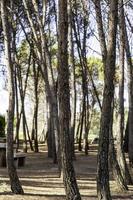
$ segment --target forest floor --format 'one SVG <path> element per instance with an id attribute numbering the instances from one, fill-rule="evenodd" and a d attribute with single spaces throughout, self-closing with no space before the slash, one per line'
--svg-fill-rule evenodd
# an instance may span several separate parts
<path id="1" fill-rule="evenodd" d="M 11 192 L 6 168 L 0 168 L 0 200 L 57 200 L 65 200 L 65 193 L 63 183 L 61 178 L 59 178 L 58 168 L 56 164 L 53 164 L 52 160 L 47 157 L 46 147 L 42 146 L 40 153 L 33 153 L 31 152 L 27 153 L 25 166 L 17 169 L 25 194 L 23 195 L 13 195 Z M 83 152 L 76 152 L 76 161 L 74 161 L 74 164 L 76 172 L 77 180 L 82 198 L 82 200 L 93 200 L 97 199 L 96 190 L 96 166 L 97 154 L 96 145 L 91 145 L 88 156 L 85 156 Z M 124 200 L 133 199 L 133 187 L 129 185 L 129 190 L 126 194 L 119 191 L 115 182 L 111 179 L 111 188 L 112 198 L 116 200 Z"/>

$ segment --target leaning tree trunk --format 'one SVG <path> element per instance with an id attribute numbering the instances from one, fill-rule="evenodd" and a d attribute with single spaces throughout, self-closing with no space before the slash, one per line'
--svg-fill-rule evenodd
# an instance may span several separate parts
<path id="1" fill-rule="evenodd" d="M 39 79 L 38 81 L 39 75 L 39 69 L 38 67 L 36 71 L 36 67 L 35 64 L 36 64 L 33 60 L 33 66 L 34 82 L 34 96 L 35 100 L 34 105 L 34 121 L 33 119 L 34 123 L 34 150 L 35 152 L 39 152 L 38 141 L 38 108 L 39 104 L 38 91 L 38 85 Z"/>
<path id="2" fill-rule="evenodd" d="M 85 106 L 85 96 L 83 96 L 83 103 L 82 108 L 81 119 L 79 133 L 78 146 L 78 150 L 81 151 L 82 151 L 82 142 L 83 128 L 84 123 L 85 109 L 86 109 Z"/>
<path id="3" fill-rule="evenodd" d="M 63 179 L 66 192 L 66 199 L 69 200 L 79 200 L 81 199 L 76 180 L 74 168 L 72 163 L 71 154 L 70 139 L 70 101 L 69 80 L 69 73 L 67 49 L 68 48 L 67 44 L 68 38 L 68 23 L 67 4 L 67 0 L 59 0 L 59 17 L 58 28 L 59 32 L 58 45 L 59 50 L 58 51 L 58 71 L 59 95 L 59 114 L 60 130 L 61 144 L 60 142 L 61 148 L 61 159 L 63 174 Z"/>
<path id="4" fill-rule="evenodd" d="M 13 154 L 13 128 L 14 114 L 15 96 L 14 98 L 15 92 L 14 85 L 14 81 L 13 72 L 14 74 L 13 64 L 11 58 L 11 53 L 10 51 L 11 47 L 10 42 L 11 40 L 10 35 L 10 31 L 8 30 L 11 25 L 12 24 L 9 24 L 7 16 L 7 1 L 1 0 L 1 11 L 2 21 L 4 36 L 5 52 L 7 65 L 8 69 L 8 74 L 9 92 L 9 106 L 8 111 L 7 130 L 7 147 L 6 151 L 7 159 L 7 165 L 9 177 L 10 178 L 11 188 L 12 192 L 16 194 L 22 194 L 24 193 L 18 177 L 17 174 L 16 169 L 14 165 Z"/>
<path id="5" fill-rule="evenodd" d="M 98 199 L 111 200 L 109 181 L 108 157 L 109 143 L 109 134 L 111 115 L 111 106 L 114 94 L 114 81 L 115 69 L 116 49 L 116 41 L 117 23 L 118 13 L 117 9 L 118 5 L 118 1 L 117 0 L 113 0 L 110 2 L 109 21 L 109 26 L 107 56 L 103 54 L 103 58 L 105 58 L 104 63 L 104 78 L 105 82 L 103 96 L 102 112 L 101 116 L 100 129 L 99 141 L 98 160 L 98 168 L 97 173 L 98 171 L 97 180 L 97 185 Z"/>
<path id="6" fill-rule="evenodd" d="M 19 106 L 18 95 L 18 91 L 17 76 L 17 71 L 16 73 L 17 69 L 15 66 L 15 96 L 16 100 L 15 98 L 16 102 L 16 106 L 15 104 L 16 108 L 16 122 L 17 120 L 16 125 L 16 134 L 15 138 L 17 145 L 17 151 L 19 147 Z"/>

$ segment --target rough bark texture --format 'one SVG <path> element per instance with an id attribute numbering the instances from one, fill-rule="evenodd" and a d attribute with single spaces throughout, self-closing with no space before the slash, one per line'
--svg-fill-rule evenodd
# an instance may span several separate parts
<path id="1" fill-rule="evenodd" d="M 98 32 L 100 41 L 101 50 L 102 54 L 102 58 L 103 62 L 106 60 L 107 52 L 106 42 L 105 39 L 105 35 L 103 27 L 102 16 L 101 9 L 100 0 L 93 0 L 94 6 L 95 4 L 96 18 L 98 28 Z"/>
<path id="2" fill-rule="evenodd" d="M 9 30 L 8 30 L 11 25 L 11 24 L 8 23 L 7 12 L 7 1 L 1 0 L 1 11 L 2 21 L 4 36 L 5 53 L 6 59 L 6 63 L 8 68 L 8 72 L 9 94 L 9 106 L 8 110 L 7 129 L 7 147 L 6 151 L 7 159 L 7 165 L 9 177 L 10 178 L 11 188 L 12 192 L 16 194 L 23 194 L 23 190 L 20 183 L 19 179 L 17 175 L 16 169 L 14 165 L 13 156 L 13 126 L 14 116 L 15 94 L 14 84 L 13 71 L 14 73 L 13 65 L 11 57 L 11 50 L 10 52 L 11 46 L 10 44 L 11 40 Z"/>
<path id="3" fill-rule="evenodd" d="M 129 132 L 128 145 L 129 161 L 131 166 L 133 167 L 133 147 L 132 149 L 133 143 L 133 67 L 131 53 L 129 42 L 128 35 L 126 27 L 125 19 L 123 22 L 124 26 L 124 31 L 125 43 L 125 47 L 127 62 L 128 78 L 128 91 L 129 103 L 129 107 L 128 124 Z"/>
<path id="4" fill-rule="evenodd" d="M 75 68 L 76 70 L 75 61 L 74 45 L 73 30 L 73 17 L 72 8 L 72 4 L 71 0 L 69 0 L 70 7 L 69 10 L 70 10 L 69 12 L 70 28 L 70 47 L 71 49 L 70 54 L 71 66 L 72 74 L 71 72 L 72 90 L 72 105 L 71 112 L 72 110 L 71 114 L 72 112 L 71 119 L 71 146 L 72 158 L 75 159 L 76 159 L 75 154 L 75 148 L 74 143 L 75 135 L 76 119 L 76 113 L 77 107 L 76 109 L 77 100 L 76 83 L 76 75 Z"/>
<path id="5" fill-rule="evenodd" d="M 120 167 L 117 160 L 116 152 L 114 144 L 113 132 L 112 128 L 113 124 L 113 115 L 114 105 L 114 101 L 113 99 L 112 105 L 111 116 L 112 114 L 110 123 L 109 138 L 110 143 L 109 146 L 109 153 L 110 169 L 111 167 L 113 171 L 114 179 L 115 179 L 118 186 L 118 189 L 124 191 L 124 190 L 128 190 L 128 189 L 125 179 L 124 180 L 123 175 Z"/>
<path id="6" fill-rule="evenodd" d="M 119 62 L 120 68 L 119 85 L 119 110 L 118 117 L 119 129 L 117 135 L 117 153 L 118 161 L 122 170 L 123 174 L 123 178 L 125 179 L 125 170 L 124 155 L 122 151 L 123 138 L 124 124 L 124 39 L 123 24 L 124 16 L 122 11 L 123 9 L 123 7 L 121 7 L 123 3 L 123 1 L 121 1 L 119 5 L 120 5 L 121 9 L 120 10 L 119 24 L 120 30 L 120 57 Z"/>
<path id="7" fill-rule="evenodd" d="M 59 0 L 59 20 L 58 24 L 59 36 L 59 42 L 58 46 L 59 48 L 58 61 L 59 63 L 58 68 L 59 78 L 58 76 L 59 90 L 59 118 L 60 126 L 61 146 L 61 156 L 63 175 L 63 179 L 65 187 L 66 193 L 66 199 L 69 200 L 79 200 L 81 199 L 78 188 L 75 175 L 74 168 L 72 162 L 71 156 L 70 139 L 70 101 L 69 82 L 69 78 L 68 57 L 67 47 L 68 39 L 68 23 L 67 4 L 67 0 Z"/>
<path id="8" fill-rule="evenodd" d="M 118 2 L 117 0 L 113 0 L 110 2 L 109 21 L 108 44 L 107 52 L 107 56 L 104 55 L 106 59 L 104 61 L 104 73 L 105 81 L 103 97 L 102 111 L 101 118 L 100 130 L 99 141 L 98 162 L 98 166 L 97 170 L 98 174 L 97 179 L 97 185 L 98 199 L 101 200 L 109 200 L 111 199 L 109 183 L 109 177 L 108 160 L 109 140 L 109 132 L 111 116 L 111 106 L 114 94 L 114 79 L 115 71 L 116 43 L 117 22 L 118 14 L 117 7 L 118 9 Z"/>
<path id="9" fill-rule="evenodd" d="M 119 4 L 121 8 L 120 10 L 119 19 L 120 37 L 120 59 L 119 63 L 120 67 L 119 86 L 119 110 L 118 117 L 119 129 L 117 135 L 117 157 L 121 172 L 122 175 L 124 180 L 127 184 L 130 184 L 132 182 L 131 178 L 127 165 L 125 155 L 123 149 L 123 141 L 124 123 L 124 69 L 125 53 L 124 48 L 125 50 L 124 30 L 124 24 L 123 22 L 125 21 L 124 12 L 123 4 L 123 0 L 120 0 Z"/>

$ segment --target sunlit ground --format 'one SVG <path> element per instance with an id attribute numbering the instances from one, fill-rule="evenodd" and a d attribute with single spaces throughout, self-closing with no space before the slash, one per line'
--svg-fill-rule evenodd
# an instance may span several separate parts
<path id="1" fill-rule="evenodd" d="M 58 169 L 57 165 L 53 164 L 51 159 L 47 158 L 47 151 L 39 153 L 28 153 L 26 161 L 25 167 L 19 168 L 18 173 L 21 182 L 25 193 L 25 195 L 14 195 L 11 193 L 8 176 L 5 168 L 0 168 L 0 200 L 6 200 L 10 199 L 19 200 L 51 200 L 49 199 L 56 200 L 65 200 L 65 193 L 62 179 L 59 178 Z M 81 195 L 83 200 L 92 200 L 97 199 L 96 194 L 96 150 L 91 149 L 88 156 L 86 156 L 82 153 L 77 153 L 77 159 L 74 164 L 76 170 L 77 180 Z M 114 181 L 111 181 L 111 188 L 113 199 L 121 199 L 119 200 L 125 199 L 125 200 L 129 199 L 133 199 L 133 187 L 129 185 L 129 192 L 126 193 L 118 191 L 118 187 Z"/>

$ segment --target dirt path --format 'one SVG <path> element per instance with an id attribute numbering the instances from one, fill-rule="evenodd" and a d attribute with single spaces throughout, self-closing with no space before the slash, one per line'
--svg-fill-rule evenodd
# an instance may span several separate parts
<path id="1" fill-rule="evenodd" d="M 42 151 L 39 153 L 29 153 L 27 154 L 25 167 L 19 168 L 18 173 L 25 192 L 25 196 L 19 195 L 13 195 L 10 191 L 9 181 L 6 169 L 4 168 L 0 168 L 0 200 L 9 200 L 7 199 L 14 200 L 65 200 L 65 194 L 64 187 L 62 181 L 59 177 L 57 165 L 53 164 L 51 159 L 47 158 L 47 151 Z M 81 153 L 76 153 L 77 160 L 73 162 L 75 167 L 78 183 L 83 200 L 93 200 L 97 199 L 96 194 L 96 151 L 94 146 L 91 146 L 88 157 Z M 130 189 L 128 193 L 122 193 L 117 191 L 117 186 L 114 181 L 111 181 L 111 187 L 113 198 L 114 199 L 124 200 L 133 199 L 133 189 L 130 185 L 129 189 Z"/>

